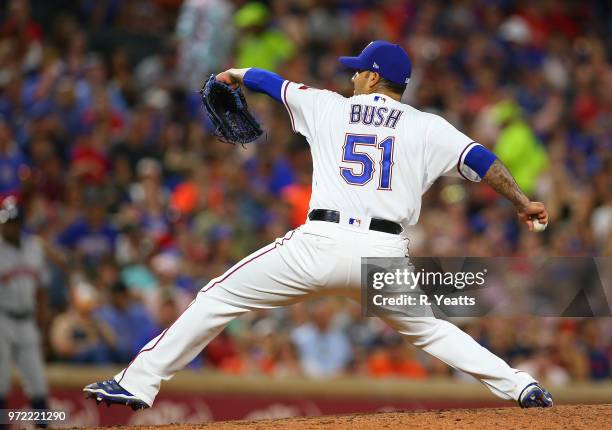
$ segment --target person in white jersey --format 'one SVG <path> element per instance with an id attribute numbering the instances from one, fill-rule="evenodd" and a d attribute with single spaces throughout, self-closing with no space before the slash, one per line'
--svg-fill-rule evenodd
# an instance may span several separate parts
<path id="1" fill-rule="evenodd" d="M 251 310 L 279 307 L 323 295 L 342 295 L 360 301 L 361 257 L 406 257 L 409 238 L 405 228 L 418 222 L 423 194 L 439 176 L 455 172 L 472 181 L 482 180 L 514 204 L 520 219 L 533 231 L 535 224 L 547 225 L 548 217 L 544 204 L 530 201 L 495 155 L 456 129 L 442 117 L 416 109 L 399 101 L 411 74 L 411 60 L 400 46 L 384 41 L 373 41 L 356 57 L 341 57 L 339 62 L 353 70 L 354 96 L 347 98 L 339 94 L 288 81 L 274 73 L 255 68 L 230 69 L 216 76 L 217 80 L 235 87 L 241 84 L 254 91 L 264 93 L 285 105 L 294 131 L 303 135 L 309 143 L 313 161 L 312 195 L 306 223 L 250 255 L 202 288 L 186 311 L 166 330 L 147 344 L 126 368 L 109 380 L 88 385 L 84 389 L 86 395 L 100 402 L 125 404 L 135 409 L 151 407 L 162 383 L 188 364 L 231 320 Z M 448 321 L 429 317 L 390 316 L 382 317 L 411 343 L 453 367 L 474 376 L 500 398 L 516 400 L 521 407 L 551 407 L 553 403 L 551 395 L 529 374 L 512 368 Z"/>

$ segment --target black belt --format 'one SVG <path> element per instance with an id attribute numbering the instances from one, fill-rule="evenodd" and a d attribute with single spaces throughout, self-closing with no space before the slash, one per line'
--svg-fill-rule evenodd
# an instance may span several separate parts
<path id="1" fill-rule="evenodd" d="M 372 230 L 392 234 L 400 234 L 403 230 L 400 224 L 392 221 L 376 218 L 371 218 L 369 229 Z M 322 221 L 335 223 L 339 223 L 340 219 L 340 213 L 334 210 L 314 209 L 308 215 L 308 219 L 312 221 Z"/>
<path id="2" fill-rule="evenodd" d="M 19 320 L 21 321 L 31 319 L 34 315 L 35 314 L 31 311 L 14 311 L 4 310 L 0 309 L 0 313 L 1 313 L 14 320 Z"/>

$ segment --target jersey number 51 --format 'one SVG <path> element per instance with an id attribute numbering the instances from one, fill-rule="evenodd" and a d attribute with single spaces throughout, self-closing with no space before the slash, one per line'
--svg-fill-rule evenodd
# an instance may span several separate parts
<path id="1" fill-rule="evenodd" d="M 345 181 L 351 185 L 362 186 L 370 182 L 374 176 L 375 169 L 375 163 L 368 153 L 359 150 L 359 146 L 372 146 L 378 148 L 381 152 L 381 156 L 379 164 L 380 170 L 378 190 L 391 190 L 391 183 L 392 177 L 394 137 L 390 136 L 379 142 L 377 135 L 361 134 L 346 134 L 343 149 L 343 153 L 342 162 L 353 163 L 361 166 L 361 169 L 356 166 L 340 168 L 340 174 Z"/>

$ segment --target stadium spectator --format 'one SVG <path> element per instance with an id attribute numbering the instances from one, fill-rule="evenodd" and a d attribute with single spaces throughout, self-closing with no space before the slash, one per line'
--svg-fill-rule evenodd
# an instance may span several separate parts
<path id="1" fill-rule="evenodd" d="M 104 202 L 104 197 L 98 189 L 90 188 L 86 190 L 85 202 L 86 206 L 83 211 L 83 215 L 70 224 L 58 237 L 58 243 L 63 247 L 69 250 L 78 260 L 89 264 L 93 264 L 99 261 L 106 256 L 110 256 L 114 252 L 117 234 L 117 232 L 113 225 L 108 221 L 106 214 L 106 206 Z"/>
<path id="2" fill-rule="evenodd" d="M 598 381 L 609 378 L 612 371 L 610 360 L 606 353 L 603 340 L 605 336 L 598 325 L 592 321 L 585 320 L 581 328 L 583 334 L 582 339 L 584 343 L 584 347 L 588 356 L 590 379 Z"/>
<path id="3" fill-rule="evenodd" d="M 302 371 L 305 375 L 313 377 L 326 377 L 338 375 L 344 372 L 351 359 L 351 346 L 348 338 L 343 331 L 333 326 L 333 310 L 327 302 L 319 302 L 314 307 L 310 321 L 295 328 L 291 334 L 291 340 L 295 345 L 298 352 L 299 360 Z"/>
<path id="4" fill-rule="evenodd" d="M 137 301 L 133 300 L 127 287 L 123 282 L 117 281 L 111 288 L 108 303 L 97 309 L 94 313 L 94 317 L 105 324 L 112 330 L 115 341 L 113 351 L 113 361 L 120 363 L 128 362 L 147 342 L 161 331 L 153 322 L 143 305 Z"/>
<path id="5" fill-rule="evenodd" d="M 402 377 L 412 379 L 423 379 L 427 377 L 427 371 L 422 364 L 415 360 L 414 355 L 415 349 L 407 346 L 402 340 L 400 336 L 394 335 L 389 335 L 381 340 L 383 341 L 379 348 L 375 348 L 369 356 L 367 360 L 367 369 L 369 375 L 377 377 Z"/>
<path id="6" fill-rule="evenodd" d="M 176 26 L 176 35 L 179 41 L 179 76 L 189 89 L 202 86 L 202 78 L 223 68 L 230 55 L 234 32 L 231 22 L 233 8 L 230 2 L 223 0 L 187 0 L 182 3 Z"/>
<path id="7" fill-rule="evenodd" d="M 83 281 L 76 281 L 72 287 L 70 301 L 71 307 L 65 312 L 57 316 L 53 322 L 50 331 L 51 344 L 54 352 L 60 358 L 69 362 L 81 364 L 107 364 L 113 362 L 112 357 L 116 342 L 114 334 L 109 326 L 95 317 L 93 313 L 99 303 L 99 298 L 98 294 L 93 286 Z"/>
<path id="8" fill-rule="evenodd" d="M 522 190 L 529 195 L 533 194 L 539 175 L 548 164 L 548 159 L 544 149 L 529 126 L 521 117 L 520 108 L 513 101 L 502 101 L 492 107 L 492 115 L 501 128 L 493 151 L 504 163 L 512 173 Z"/>
<path id="9" fill-rule="evenodd" d="M 20 152 L 16 144 L 12 139 L 11 131 L 6 121 L 0 116 L 0 199 L 7 196 L 18 192 L 20 184 L 20 171 L 22 175 L 27 167 L 26 159 Z"/>
<path id="10" fill-rule="evenodd" d="M 237 44 L 236 61 L 236 67 L 256 67 L 274 71 L 286 60 L 292 57 L 295 51 L 295 47 L 285 34 L 270 26 L 270 12 L 267 6 L 259 2 L 249 2 L 234 14 L 234 23 L 241 31 Z"/>

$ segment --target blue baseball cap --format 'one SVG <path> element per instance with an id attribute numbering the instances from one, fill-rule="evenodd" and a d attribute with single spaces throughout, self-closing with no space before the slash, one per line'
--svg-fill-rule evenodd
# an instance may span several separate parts
<path id="1" fill-rule="evenodd" d="M 411 70 L 412 66 L 408 55 L 403 48 L 396 44 L 380 40 L 369 43 L 357 57 L 351 57 L 345 56 L 339 57 L 340 63 L 349 68 L 355 70 L 366 70 L 379 73 L 383 78 L 400 85 L 407 84 L 411 75 Z"/>

